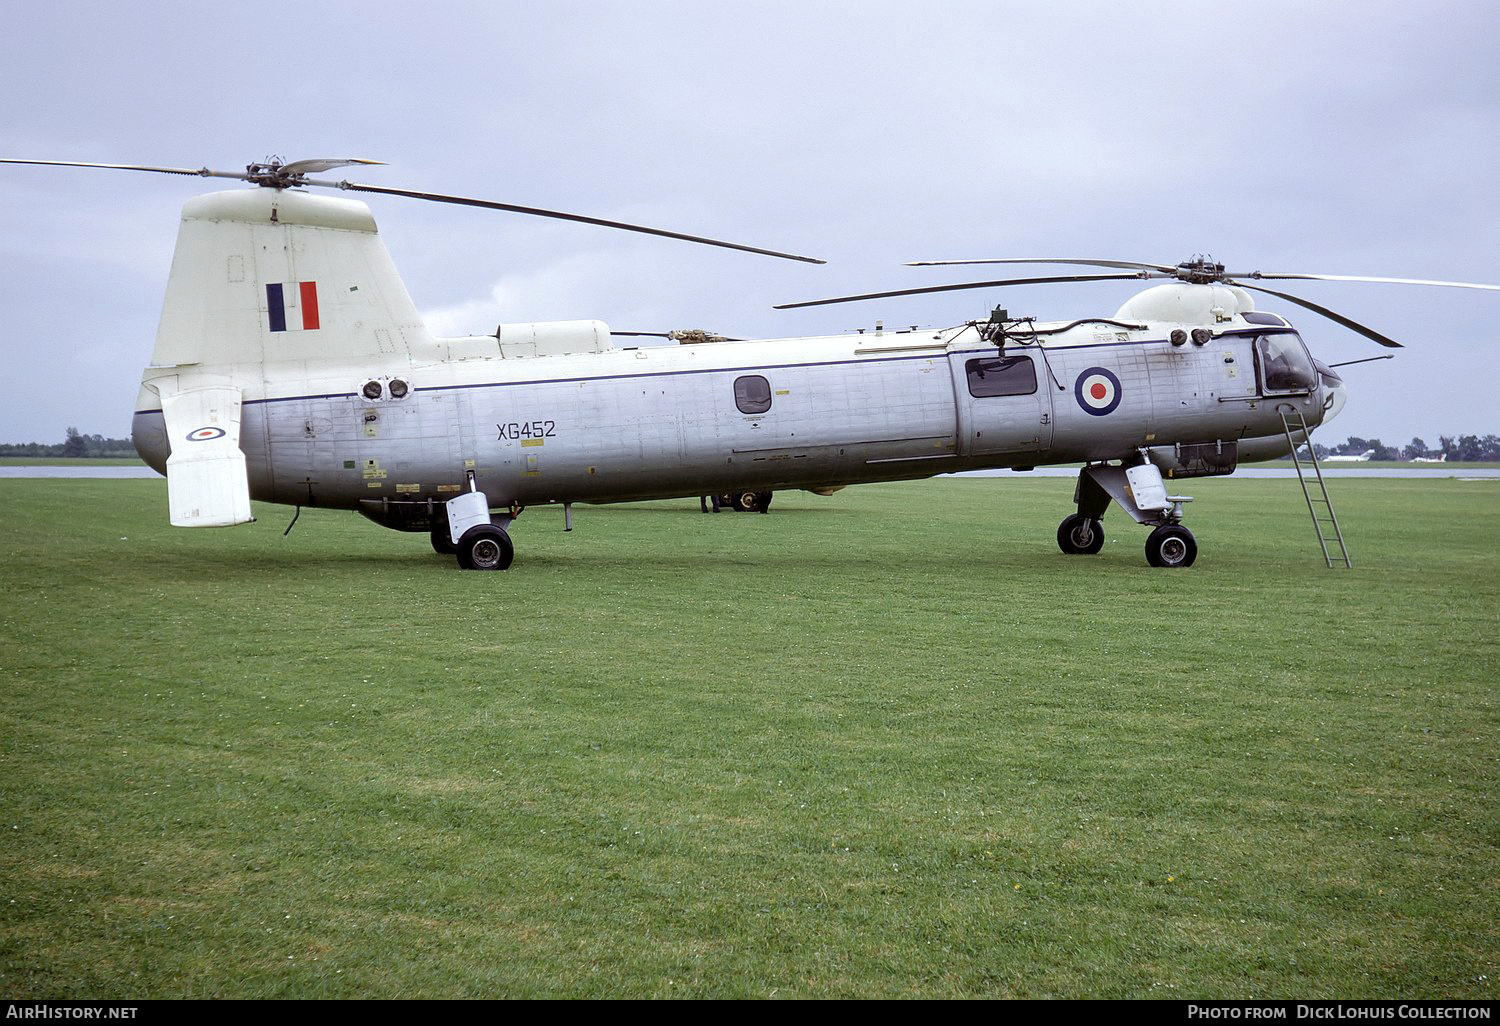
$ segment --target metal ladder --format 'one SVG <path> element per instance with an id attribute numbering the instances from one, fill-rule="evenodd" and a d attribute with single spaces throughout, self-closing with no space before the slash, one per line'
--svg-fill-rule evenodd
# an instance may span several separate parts
<path id="1" fill-rule="evenodd" d="M 1352 563 L 1327 491 L 1310 437 L 1310 432 L 1300 411 L 1284 405 L 1280 410 L 1287 439 L 1291 449 L 1291 455 L 1327 566 L 1333 569 L 1338 562 L 1345 568 L 1352 568 Z M 1317 496 L 1310 487 L 1303 462 L 1298 455 L 1298 448 L 1306 442 L 1309 458 L 1306 463 L 1310 464 L 1316 484 Z M 1298 442 L 1295 433 L 1299 434 L 1304 442 Z"/>

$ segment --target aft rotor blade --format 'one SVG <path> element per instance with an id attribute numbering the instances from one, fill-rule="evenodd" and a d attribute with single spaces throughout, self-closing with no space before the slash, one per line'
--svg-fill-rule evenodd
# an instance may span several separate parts
<path id="1" fill-rule="evenodd" d="M 192 176 L 227 178 L 242 180 L 250 180 L 245 173 L 213 171 L 207 168 L 190 169 L 160 166 L 42 160 L 0 158 L 0 163 L 126 170 L 152 172 Z"/>
<path id="2" fill-rule="evenodd" d="M 657 337 L 667 339 L 678 339 L 683 332 L 628 331 L 616 330 L 611 328 L 609 333 L 613 336 L 638 337 Z M 730 342 L 746 341 L 746 339 L 727 336 L 710 335 L 710 337 L 723 341 Z"/>
<path id="3" fill-rule="evenodd" d="M 294 177 L 313 173 L 323 173 L 340 167 L 355 166 L 384 166 L 386 162 L 364 158 L 315 158 L 295 161 L 283 165 L 279 168 L 280 172 Z"/>
<path id="4" fill-rule="evenodd" d="M 777 305 L 773 309 L 791 309 L 895 297 L 981 288 L 1032 284 L 1116 280 L 1140 280 L 1142 274 L 1114 274 L 1110 275 L 1074 275 L 1011 279 L 922 287 Z"/>
<path id="5" fill-rule="evenodd" d="M 904 266 L 931 266 L 997 264 L 1067 264 L 1126 269 L 1153 270 L 1169 273 L 1175 270 L 1173 265 L 1094 259 L 1066 258 L 992 258 L 980 259 L 920 261 L 908 262 Z"/>
<path id="6" fill-rule="evenodd" d="M 349 191 L 399 196 L 474 207 L 512 212 L 590 224 L 780 258 L 816 264 L 825 264 L 825 260 L 654 228 L 564 212 L 459 196 L 345 182 L 318 182 L 308 181 L 312 185 L 329 185 Z"/>
<path id="7" fill-rule="evenodd" d="M 161 166 L 0 158 L 1 163 L 144 171 L 192 176 L 234 179 L 282 189 L 312 186 L 421 199 L 567 220 L 779 258 L 815 264 L 827 263 L 820 259 L 655 228 L 564 212 L 450 195 L 338 181 L 308 179 L 304 175 L 352 165 L 374 165 L 382 162 L 361 158 L 318 158 L 293 162 L 285 165 L 255 165 L 246 172 L 230 172 Z"/>
<path id="8" fill-rule="evenodd" d="M 1230 283 L 1239 287 L 1272 295 L 1301 306 L 1319 314 L 1388 348 L 1403 348 L 1402 344 L 1391 339 L 1363 325 L 1333 311 L 1307 300 L 1291 295 L 1259 286 L 1248 285 L 1242 281 L 1235 280 Z"/>
<path id="9" fill-rule="evenodd" d="M 1500 285 L 1462 282 L 1408 279 L 1401 278 L 1326 275 L 1261 272 L 1253 272 L 1246 275 L 1237 275 L 1233 277 L 1246 277 L 1259 280 L 1311 280 L 1393 284 L 1401 284 L 1467 288 L 1500 291 Z"/>

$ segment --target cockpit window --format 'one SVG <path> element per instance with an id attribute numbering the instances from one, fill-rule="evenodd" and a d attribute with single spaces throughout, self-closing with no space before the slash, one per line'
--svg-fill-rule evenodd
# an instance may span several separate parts
<path id="1" fill-rule="evenodd" d="M 1317 384 L 1317 372 L 1299 336 L 1292 332 L 1258 335 L 1255 346 L 1261 367 L 1263 391 L 1268 392 L 1310 392 Z"/>
<path id="2" fill-rule="evenodd" d="M 1006 357 L 971 359 L 965 364 L 969 391 L 973 397 L 988 397 L 1030 395 L 1037 391 L 1036 367 L 1028 356 L 1004 356 Z"/>

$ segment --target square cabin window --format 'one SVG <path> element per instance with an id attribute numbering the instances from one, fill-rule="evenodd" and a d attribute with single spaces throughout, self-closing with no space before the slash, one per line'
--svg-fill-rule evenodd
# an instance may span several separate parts
<path id="1" fill-rule="evenodd" d="M 1037 390 L 1036 372 L 1032 360 L 1026 356 L 1004 356 L 969 360 L 966 364 L 966 373 L 970 394 L 975 397 L 992 397 L 1026 395 L 1034 394 Z"/>
<path id="2" fill-rule="evenodd" d="M 737 378 L 734 383 L 734 393 L 736 405 L 740 412 L 747 414 L 761 414 L 767 412 L 772 404 L 772 392 L 768 381 L 765 377 L 757 375 L 748 375 Z"/>

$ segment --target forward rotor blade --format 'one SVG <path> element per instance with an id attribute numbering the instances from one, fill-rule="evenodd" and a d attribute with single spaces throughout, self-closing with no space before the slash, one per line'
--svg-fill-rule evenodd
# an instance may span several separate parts
<path id="1" fill-rule="evenodd" d="M 1382 354 L 1382 355 L 1355 360 L 1345 361 L 1329 364 L 1329 368 L 1337 368 L 1369 362 L 1373 362 L 1387 360 L 1395 358 L 1395 354 Z"/>
<path id="2" fill-rule="evenodd" d="M 1175 270 L 1173 265 L 1156 264 L 1136 262 L 1090 259 L 1068 258 L 995 258 L 989 259 L 945 260 L 908 262 L 904 266 L 930 266 L 996 264 L 1067 264 L 1127 269 L 1154 270 L 1169 273 Z"/>
<path id="3" fill-rule="evenodd" d="M 1235 280 L 1230 283 L 1238 287 L 1272 295 L 1308 309 L 1356 332 L 1388 348 L 1403 348 L 1402 344 L 1391 339 L 1361 324 L 1310 301 L 1288 294 L 1258 286 L 1249 285 L 1241 281 Z"/>
<path id="4" fill-rule="evenodd" d="M 248 176 L 243 173 L 213 171 L 207 168 L 191 169 L 159 166 L 60 161 L 25 159 L 0 158 L 0 163 L 15 164 L 110 169 L 140 171 L 204 177 L 215 177 L 248 180 Z"/>
<path id="5" fill-rule="evenodd" d="M 823 265 L 825 260 L 654 228 L 564 212 L 450 195 L 345 182 L 320 182 L 308 181 L 309 185 L 328 185 L 349 191 L 399 196 L 474 207 L 519 213 L 590 224 L 791 260 Z"/>
<path id="6" fill-rule="evenodd" d="M 1381 277 L 1348 276 L 1259 272 L 1253 272 L 1246 275 L 1234 275 L 1259 280 L 1313 280 L 1392 284 L 1400 284 L 1453 287 L 1500 291 L 1500 285 L 1490 284 Z"/>
<path id="7" fill-rule="evenodd" d="M 1139 274 L 1115 274 L 1111 275 L 1074 275 L 1011 279 L 922 287 L 777 305 L 772 309 L 791 309 L 895 297 L 971 289 L 1015 285 L 1115 280 L 1138 280 L 1143 276 Z"/>

